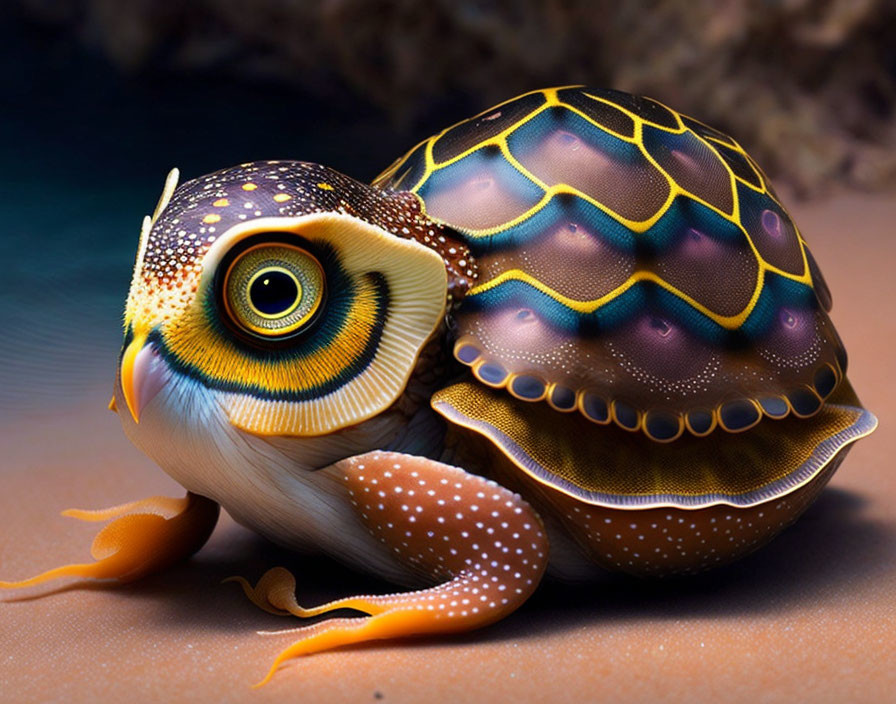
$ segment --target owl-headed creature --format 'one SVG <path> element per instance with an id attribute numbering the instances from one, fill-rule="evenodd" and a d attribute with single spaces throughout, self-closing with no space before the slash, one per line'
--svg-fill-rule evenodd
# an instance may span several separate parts
<path id="1" fill-rule="evenodd" d="M 655 102 L 611 91 L 565 88 L 532 93 L 487 111 L 421 143 L 369 187 L 319 165 L 285 161 L 251 162 L 177 185 L 174 173 L 153 216 L 144 223 L 125 315 L 125 334 L 113 400 L 129 439 L 189 491 L 185 500 L 149 499 L 99 512 L 70 512 L 75 518 L 114 519 L 95 539 L 96 564 L 65 566 L 6 588 L 64 575 L 133 579 L 194 553 L 211 534 L 220 504 L 240 523 L 289 548 L 318 550 L 412 590 L 387 595 L 345 598 L 309 610 L 297 604 L 291 574 L 275 567 L 254 586 L 239 578 L 248 597 L 267 610 L 304 617 L 350 607 L 366 616 L 325 620 L 305 628 L 273 665 L 291 657 L 367 640 L 475 629 L 508 615 L 530 597 L 546 569 L 563 578 L 586 579 L 603 568 L 644 575 L 693 572 L 726 563 L 759 547 L 800 515 L 828 481 L 853 441 L 873 431 L 877 420 L 861 406 L 845 377 L 846 355 L 827 314 L 832 300 L 809 250 L 758 168 L 732 139 Z"/>

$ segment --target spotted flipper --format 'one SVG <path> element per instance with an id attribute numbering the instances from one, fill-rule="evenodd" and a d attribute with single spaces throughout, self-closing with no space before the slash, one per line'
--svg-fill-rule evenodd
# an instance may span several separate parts
<path id="1" fill-rule="evenodd" d="M 301 638 L 280 653 L 262 684 L 266 683 L 285 660 L 354 643 L 419 635 L 467 631 L 491 624 L 517 609 L 533 593 L 548 563 L 548 545 L 540 518 L 523 499 L 493 482 L 451 466 L 428 459 L 395 453 L 375 452 L 345 460 L 325 470 L 340 474 L 349 500 L 368 531 L 394 552 L 396 559 L 437 585 L 417 591 L 377 596 L 348 597 L 313 608 L 303 608 L 295 601 L 295 579 L 282 567 L 269 571 L 254 588 L 245 580 L 237 578 L 252 601 L 267 611 L 306 618 L 349 607 L 367 614 L 366 618 L 332 619 L 295 630 Z"/>

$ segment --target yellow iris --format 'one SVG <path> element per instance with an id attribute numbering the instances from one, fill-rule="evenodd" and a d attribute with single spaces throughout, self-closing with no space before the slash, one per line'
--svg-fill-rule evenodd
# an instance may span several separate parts
<path id="1" fill-rule="evenodd" d="M 285 243 L 258 244 L 243 252 L 230 264 L 224 279 L 224 300 L 226 309 L 232 321 L 248 332 L 265 337 L 279 337 L 298 331 L 313 318 L 321 303 L 324 291 L 324 273 L 317 259 L 305 250 Z"/>

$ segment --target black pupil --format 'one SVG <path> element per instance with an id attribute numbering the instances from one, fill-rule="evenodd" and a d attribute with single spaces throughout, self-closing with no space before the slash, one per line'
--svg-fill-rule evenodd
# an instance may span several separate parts
<path id="1" fill-rule="evenodd" d="M 260 312 L 265 315 L 274 316 L 284 313 L 294 305 L 299 292 L 295 282 L 289 275 L 279 271 L 271 271 L 258 276 L 250 286 L 249 295 L 252 305 Z"/>

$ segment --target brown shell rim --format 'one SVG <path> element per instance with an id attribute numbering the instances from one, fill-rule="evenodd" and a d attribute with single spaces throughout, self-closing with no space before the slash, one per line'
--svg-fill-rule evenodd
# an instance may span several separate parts
<path id="1" fill-rule="evenodd" d="M 432 404 L 434 409 L 450 422 L 478 433 L 487 438 L 518 467 L 539 482 L 585 503 L 609 508 L 634 509 L 672 508 L 694 510 L 720 505 L 745 508 L 776 500 L 803 487 L 819 475 L 841 451 L 854 442 L 872 433 L 879 423 L 874 414 L 858 405 L 828 404 L 832 407 L 859 414 L 849 426 L 820 442 L 806 461 L 786 476 L 751 491 L 735 495 L 716 493 L 688 496 L 675 494 L 627 495 L 585 491 L 537 463 L 505 433 L 487 422 L 469 418 L 452 407 L 448 402 L 436 400 Z"/>

